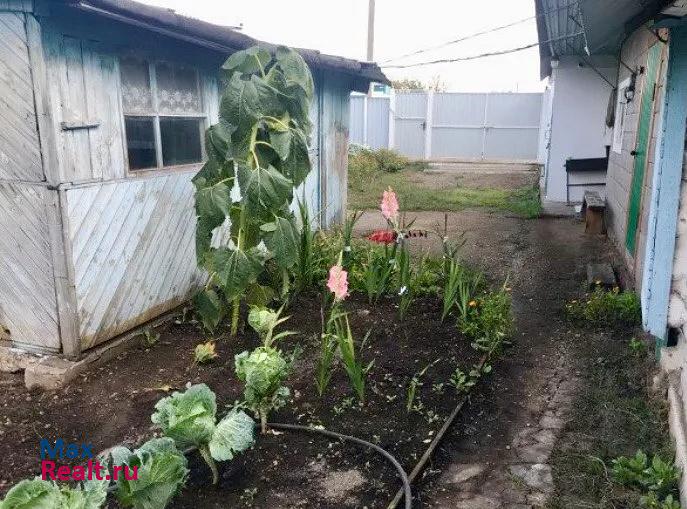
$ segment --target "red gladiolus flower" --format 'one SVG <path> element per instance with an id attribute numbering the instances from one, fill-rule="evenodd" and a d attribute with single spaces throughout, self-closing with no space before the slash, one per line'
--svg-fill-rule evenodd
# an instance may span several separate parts
<path id="1" fill-rule="evenodd" d="M 377 230 L 368 236 L 367 239 L 373 242 L 385 244 L 390 244 L 396 241 L 396 232 L 391 230 Z"/>

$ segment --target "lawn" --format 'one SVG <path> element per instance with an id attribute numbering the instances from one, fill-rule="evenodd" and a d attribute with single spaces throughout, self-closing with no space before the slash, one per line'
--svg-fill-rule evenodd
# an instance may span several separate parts
<path id="1" fill-rule="evenodd" d="M 538 187 L 530 185 L 518 188 L 470 187 L 453 184 L 437 186 L 427 184 L 422 177 L 426 174 L 425 165 L 410 162 L 399 156 L 387 155 L 389 151 L 384 151 L 381 157 L 376 153 L 365 151 L 349 157 L 349 209 L 361 210 L 377 208 L 382 191 L 390 187 L 396 191 L 406 210 L 417 211 L 429 210 L 458 211 L 468 208 L 484 208 L 512 213 L 528 218 L 538 217 L 541 210 Z M 388 158 L 395 157 L 391 164 L 386 163 Z"/>

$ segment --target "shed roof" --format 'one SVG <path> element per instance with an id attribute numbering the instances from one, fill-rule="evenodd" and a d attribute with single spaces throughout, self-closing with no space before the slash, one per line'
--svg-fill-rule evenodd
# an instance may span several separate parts
<path id="1" fill-rule="evenodd" d="M 572 55 L 594 56 L 599 55 L 617 55 L 625 37 L 639 26 L 655 16 L 673 2 L 668 0 L 535 0 L 540 58 L 540 71 L 542 79 L 551 73 L 551 60 L 559 56 Z"/>
<path id="2" fill-rule="evenodd" d="M 275 49 L 276 45 L 255 39 L 234 29 L 210 23 L 178 14 L 170 9 L 151 6 L 130 0 L 55 0 L 59 3 L 65 4 L 71 8 L 94 14 L 156 32 L 223 53 L 239 51 L 255 45 L 259 45 L 271 50 Z M 375 62 L 365 62 L 321 53 L 315 49 L 296 49 L 311 67 L 340 72 L 353 76 L 367 85 L 371 82 L 390 83 Z"/>

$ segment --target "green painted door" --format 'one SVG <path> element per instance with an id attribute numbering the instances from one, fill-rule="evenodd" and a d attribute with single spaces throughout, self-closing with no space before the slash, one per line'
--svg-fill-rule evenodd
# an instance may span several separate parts
<path id="1" fill-rule="evenodd" d="M 641 98 L 639 122 L 636 140 L 634 166 L 629 203 L 626 238 L 626 247 L 633 256 L 636 248 L 636 239 L 640 216 L 641 196 L 647 160 L 647 155 L 651 134 L 653 106 L 661 52 L 661 44 L 653 44 L 648 53 L 645 80 Z"/>

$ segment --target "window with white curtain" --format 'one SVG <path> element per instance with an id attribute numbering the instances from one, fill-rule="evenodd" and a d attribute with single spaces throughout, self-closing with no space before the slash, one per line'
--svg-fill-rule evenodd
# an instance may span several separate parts
<path id="1" fill-rule="evenodd" d="M 123 57 L 120 61 L 120 68 L 127 151 L 130 170 L 135 171 L 165 168 L 202 162 L 203 156 L 203 132 L 205 128 L 206 116 L 203 109 L 198 72 L 194 69 L 164 62 L 153 62 Z"/>

